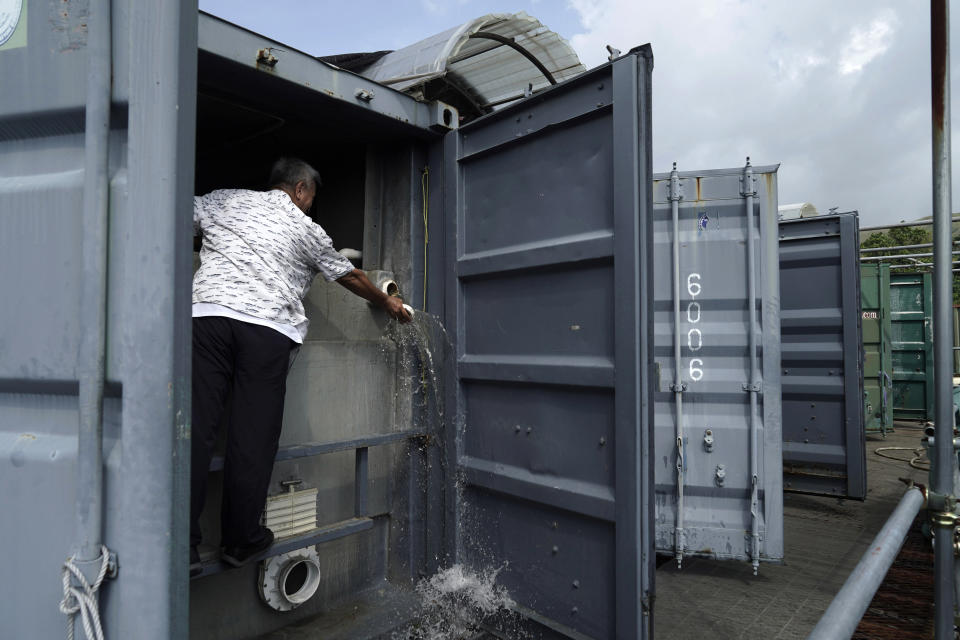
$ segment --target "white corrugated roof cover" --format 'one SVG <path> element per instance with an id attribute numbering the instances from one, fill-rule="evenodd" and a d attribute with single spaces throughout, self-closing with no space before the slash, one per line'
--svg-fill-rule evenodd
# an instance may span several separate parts
<path id="1" fill-rule="evenodd" d="M 550 85 L 548 78 L 534 63 L 513 47 L 503 42 L 504 38 L 524 49 L 541 63 L 558 83 L 586 71 L 575 51 L 563 38 L 526 13 L 490 14 L 473 20 L 386 55 L 364 71 L 363 75 L 393 88 L 415 94 L 429 81 L 440 78 L 463 94 L 484 112 L 503 102 L 519 97 L 532 85 L 534 92 Z"/>

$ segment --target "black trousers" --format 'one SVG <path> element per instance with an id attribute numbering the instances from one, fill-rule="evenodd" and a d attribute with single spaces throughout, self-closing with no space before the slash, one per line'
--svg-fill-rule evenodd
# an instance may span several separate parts
<path id="1" fill-rule="evenodd" d="M 199 522 L 206 496 L 208 472 L 220 425 L 227 413 L 227 426 L 221 523 L 221 545 L 229 548 L 259 543 L 266 533 L 260 522 L 267 494 L 281 429 L 286 382 L 291 350 L 297 344 L 274 329 L 222 317 L 193 317 L 191 524 L 191 546 L 201 542 Z"/>

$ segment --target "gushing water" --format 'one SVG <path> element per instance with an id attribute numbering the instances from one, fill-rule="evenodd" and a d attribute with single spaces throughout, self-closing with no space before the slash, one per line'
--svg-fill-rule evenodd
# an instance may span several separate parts
<path id="1" fill-rule="evenodd" d="M 511 638 L 527 637 L 514 624 L 511 611 L 514 605 L 505 588 L 495 582 L 503 567 L 474 571 L 457 564 L 422 580 L 415 588 L 421 604 L 411 613 L 411 622 L 391 634 L 391 640 L 472 640 L 481 632 L 482 624 L 492 624 L 501 628 L 512 628 Z M 414 314 L 412 322 L 406 324 L 390 323 L 390 338 L 397 344 L 400 370 L 407 372 L 399 389 L 400 394 L 406 393 L 415 399 L 413 416 L 415 428 L 445 436 L 445 420 L 456 420 L 456 416 L 445 416 L 443 383 L 454 384 L 448 367 L 453 356 L 453 347 L 443 326 L 435 316 L 419 311 Z M 454 483 L 461 520 L 470 520 L 468 506 L 462 495 L 462 479 L 457 477 Z M 474 540 L 473 550 L 482 545 L 479 540 Z M 444 464 L 445 456 L 439 456 L 440 464 Z"/>
<path id="2" fill-rule="evenodd" d="M 481 628 L 481 623 L 505 615 L 514 604 L 503 587 L 496 584 L 496 579 L 500 569 L 480 573 L 469 571 L 461 565 L 455 565 L 419 582 L 416 590 L 422 601 L 422 609 L 411 623 L 404 629 L 393 634 L 392 640 L 465 640 L 475 637 Z"/>

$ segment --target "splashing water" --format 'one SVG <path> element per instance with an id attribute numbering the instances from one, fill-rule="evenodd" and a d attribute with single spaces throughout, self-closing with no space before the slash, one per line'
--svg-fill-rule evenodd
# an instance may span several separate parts
<path id="1" fill-rule="evenodd" d="M 422 609 L 411 623 L 402 630 L 392 634 L 392 640 L 464 640 L 474 637 L 480 631 L 482 623 L 500 615 L 506 615 L 514 604 L 504 588 L 495 583 L 501 568 L 479 573 L 465 569 L 462 565 L 455 565 L 419 582 L 417 592 L 422 602 Z"/>

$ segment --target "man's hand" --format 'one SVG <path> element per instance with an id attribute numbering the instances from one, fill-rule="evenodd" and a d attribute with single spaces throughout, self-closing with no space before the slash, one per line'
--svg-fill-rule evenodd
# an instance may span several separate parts
<path id="1" fill-rule="evenodd" d="M 355 269 L 335 281 L 355 294 L 381 307 L 392 317 L 402 323 L 410 322 L 413 318 L 403 306 L 403 301 L 398 297 L 391 297 L 372 284 L 364 272 L 359 269 Z"/>
<path id="2" fill-rule="evenodd" d="M 401 298 L 388 296 L 382 306 L 387 312 L 392 317 L 402 323 L 406 323 L 412 320 L 411 316 L 404 306 Z"/>

